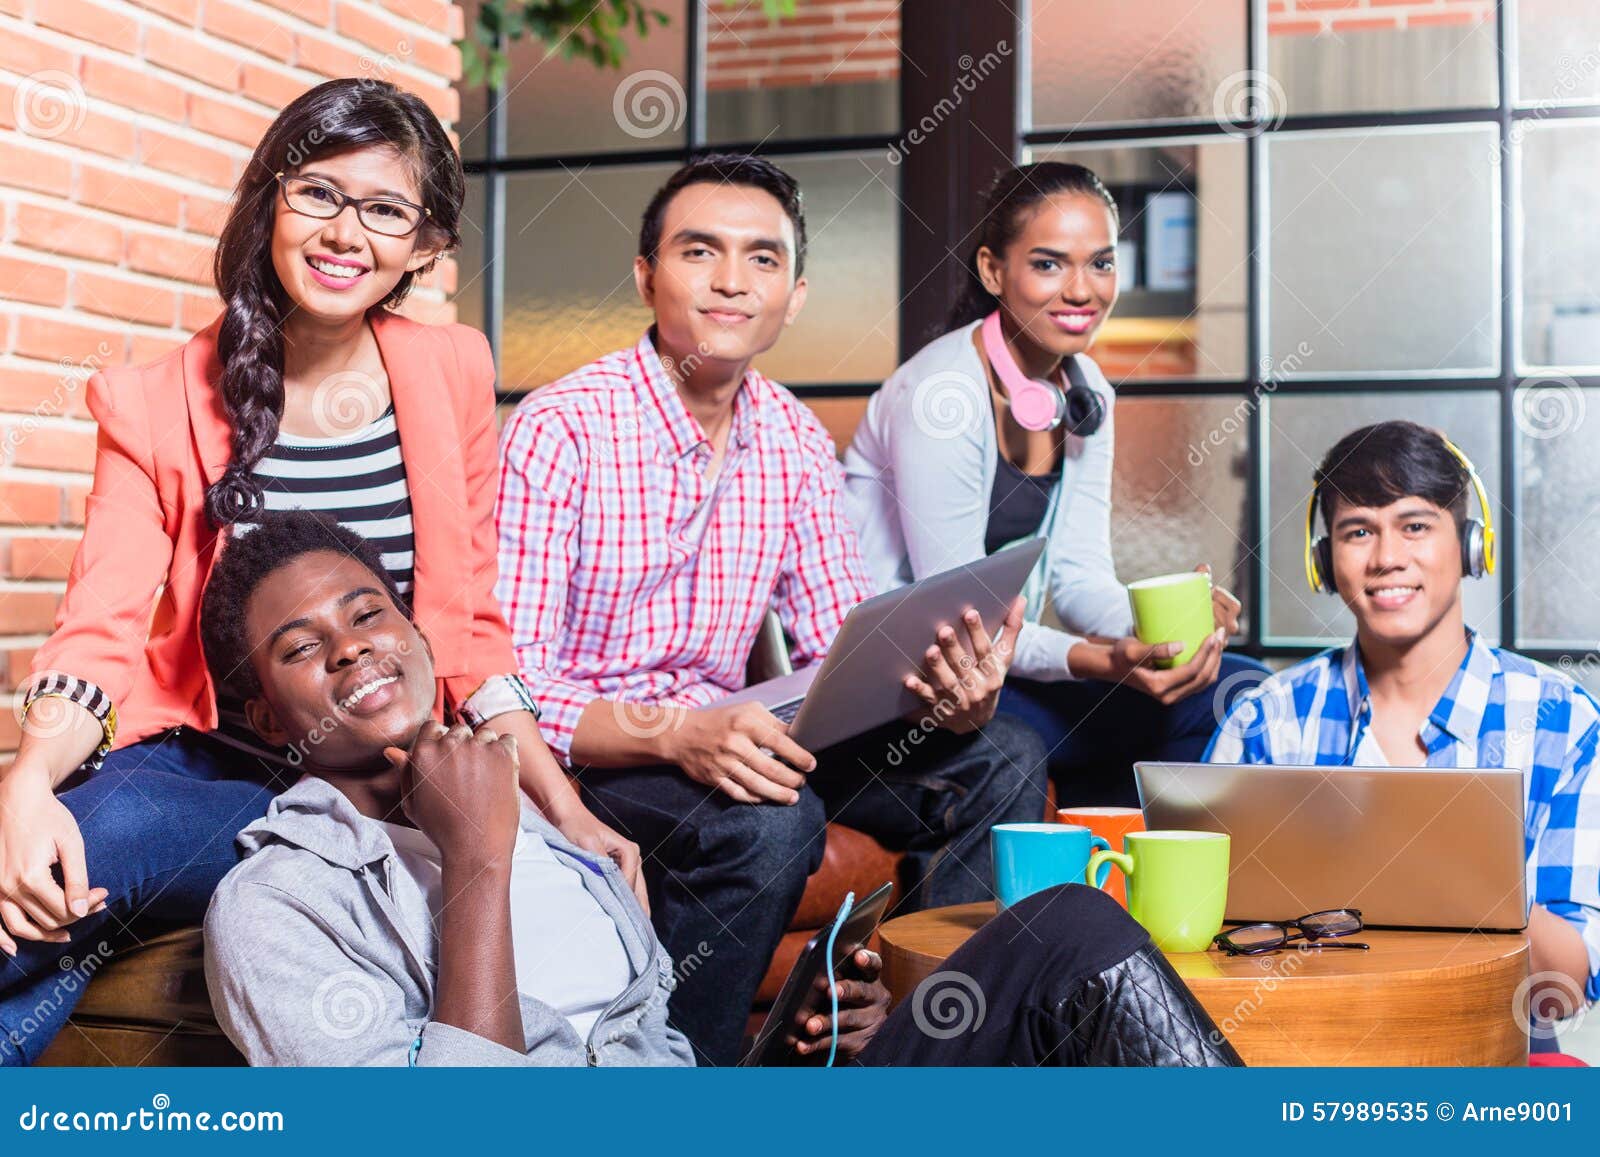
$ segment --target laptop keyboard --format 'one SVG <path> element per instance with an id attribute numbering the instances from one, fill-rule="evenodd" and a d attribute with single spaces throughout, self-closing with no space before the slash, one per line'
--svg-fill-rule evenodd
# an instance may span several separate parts
<path id="1" fill-rule="evenodd" d="M 772 710 L 772 714 L 779 720 L 785 723 L 791 723 L 797 715 L 804 701 L 803 698 L 780 705 Z"/>

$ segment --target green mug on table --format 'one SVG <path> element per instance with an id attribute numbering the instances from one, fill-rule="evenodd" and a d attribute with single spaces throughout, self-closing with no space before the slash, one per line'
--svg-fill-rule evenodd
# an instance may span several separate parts
<path id="1" fill-rule="evenodd" d="M 1203 570 L 1158 576 L 1130 583 L 1127 589 L 1137 637 L 1141 643 L 1152 645 L 1180 641 L 1184 649 L 1173 657 L 1156 661 L 1156 667 L 1172 668 L 1187 662 L 1217 627 L 1213 605 L 1211 576 Z"/>
<path id="2" fill-rule="evenodd" d="M 1094 887 L 1104 864 L 1116 867 L 1125 874 L 1129 913 L 1145 928 L 1158 948 L 1165 952 L 1204 952 L 1222 927 L 1226 904 L 1231 840 L 1226 834 L 1191 831 L 1147 831 L 1129 833 L 1124 839 L 1124 852 L 1098 851 L 1089 858 L 1084 881 Z"/>

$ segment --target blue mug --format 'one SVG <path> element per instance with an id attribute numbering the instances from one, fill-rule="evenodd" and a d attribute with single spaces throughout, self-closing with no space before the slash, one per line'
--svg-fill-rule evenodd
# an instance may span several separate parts
<path id="1" fill-rule="evenodd" d="M 1112 850 L 1106 840 L 1082 826 L 1054 823 L 1002 823 L 991 828 L 991 850 L 998 911 L 1002 911 L 1030 895 L 1057 885 L 1084 881 L 1089 859 L 1094 850 Z M 1103 883 L 1109 870 L 1109 864 L 1102 866 L 1097 883 Z"/>

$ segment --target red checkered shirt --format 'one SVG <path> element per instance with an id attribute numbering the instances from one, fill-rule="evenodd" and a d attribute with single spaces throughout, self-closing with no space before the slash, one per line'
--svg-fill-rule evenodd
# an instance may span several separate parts
<path id="1" fill-rule="evenodd" d="M 634 348 L 607 355 L 525 398 L 502 431 L 497 511 L 500 573 L 497 593 L 508 620 L 522 673 L 542 711 L 541 730 L 553 749 L 567 758 L 579 716 L 593 698 L 699 707 L 743 686 L 747 659 L 767 608 L 775 608 L 794 645 L 796 665 L 820 660 L 851 607 L 873 593 L 842 500 L 842 478 L 833 443 L 814 415 L 789 392 L 752 369 L 736 395 L 726 457 L 713 481 L 704 476 L 712 453 L 702 428 L 680 398 L 647 333 Z"/>

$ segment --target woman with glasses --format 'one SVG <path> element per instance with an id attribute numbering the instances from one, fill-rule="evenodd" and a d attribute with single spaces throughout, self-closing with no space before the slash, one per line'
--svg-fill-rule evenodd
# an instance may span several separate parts
<path id="1" fill-rule="evenodd" d="M 71 962 L 116 951 L 123 933 L 143 920 L 199 924 L 216 883 L 235 861 L 234 837 L 298 776 L 307 751 L 263 748 L 231 699 L 217 694 L 202 660 L 198 619 L 202 592 L 217 555 L 266 511 L 305 507 L 326 512 L 380 546 L 384 565 L 434 647 L 434 714 L 516 737 L 521 786 L 573 842 L 617 858 L 637 887 L 638 850 L 586 811 L 544 745 L 496 598 L 494 362 L 483 335 L 461 325 L 423 326 L 391 311 L 443 254 L 456 246 L 465 177 L 442 126 L 421 100 L 387 83 L 364 79 L 325 82 L 293 101 L 268 128 L 241 177 L 215 254 L 214 277 L 224 311 L 181 349 L 146 366 L 95 372 L 87 396 L 100 433 L 84 530 L 51 638 L 35 652 L 16 762 L 0 772 L 0 956 L 0 1065 L 33 1062 L 64 1023 L 84 985 L 60 980 Z M 402 672 L 382 670 L 356 641 L 293 658 L 320 667 L 328 699 L 308 743 L 380 707 Z"/>

